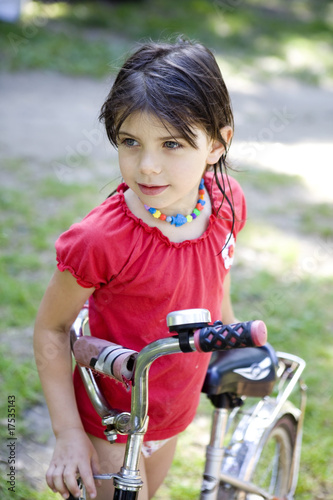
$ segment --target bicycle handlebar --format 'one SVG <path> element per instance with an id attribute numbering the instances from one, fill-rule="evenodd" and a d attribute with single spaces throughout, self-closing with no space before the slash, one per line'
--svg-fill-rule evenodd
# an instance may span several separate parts
<path id="1" fill-rule="evenodd" d="M 102 394 L 96 391 L 96 382 L 92 373 L 89 373 L 89 369 L 112 377 L 127 385 L 132 381 L 132 385 L 129 440 L 134 441 L 143 437 L 148 421 L 148 375 L 151 364 L 157 359 L 162 356 L 184 352 L 198 351 L 203 352 L 264 345 L 267 338 L 266 325 L 261 321 L 253 321 L 228 325 L 224 325 L 219 320 L 212 325 L 209 311 L 205 309 L 194 309 L 171 312 L 167 318 L 167 324 L 170 332 L 179 333 L 175 336 L 166 336 L 147 345 L 138 353 L 102 339 L 83 334 L 83 329 L 88 319 L 88 313 L 85 308 L 79 315 L 71 330 L 71 343 L 73 353 L 81 371 L 87 391 L 96 410 L 104 420 L 102 425 L 107 425 L 106 435 L 111 442 L 118 431 L 124 433 L 123 427 L 119 427 L 117 422 L 114 418 L 114 411 L 118 415 L 124 415 L 116 410 L 112 410 L 109 416 L 109 406 L 100 401 Z M 86 366 L 88 373 L 81 368 Z M 132 460 L 130 455 L 127 460 Z"/>
<path id="2" fill-rule="evenodd" d="M 210 352 L 235 348 L 261 346 L 265 344 L 267 339 L 267 330 L 263 321 L 258 320 L 228 325 L 224 325 L 221 321 L 217 321 L 212 325 L 205 323 L 199 323 L 188 325 L 182 325 L 178 333 L 177 344 L 172 346 L 172 352 L 190 352 L 195 350 L 199 352 Z M 79 365 L 84 366 L 98 372 L 112 377 L 126 384 L 133 378 L 137 356 L 142 357 L 139 353 L 99 338 L 88 336 L 81 336 L 74 341 L 73 350 L 75 358 Z M 152 363 L 154 356 L 154 346 L 158 343 L 160 350 L 159 356 L 171 353 L 166 337 L 145 347 L 145 363 Z"/>

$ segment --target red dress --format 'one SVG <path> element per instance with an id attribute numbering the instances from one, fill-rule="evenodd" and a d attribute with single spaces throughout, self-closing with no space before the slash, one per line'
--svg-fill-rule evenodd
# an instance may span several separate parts
<path id="1" fill-rule="evenodd" d="M 170 242 L 159 229 L 148 226 L 128 209 L 123 193 L 128 188 L 124 183 L 119 186 L 116 194 L 94 209 L 80 222 L 75 224 L 56 241 L 58 267 L 60 271 L 69 270 L 81 286 L 97 288 L 89 300 L 90 328 L 92 335 L 117 343 L 138 351 L 150 342 L 169 335 L 166 323 L 166 316 L 170 311 L 194 308 L 206 308 L 211 311 L 212 321 L 221 319 L 221 306 L 223 295 L 223 282 L 232 262 L 234 239 L 245 223 L 246 211 L 243 193 L 238 183 L 230 177 L 232 197 L 228 187 L 225 192 L 233 202 L 236 214 L 233 236 L 222 255 L 221 249 L 229 238 L 232 225 L 231 208 L 225 199 L 217 217 L 216 211 L 220 205 L 222 196 L 210 172 L 205 177 L 205 185 L 211 196 L 213 210 L 207 230 L 200 238 L 179 243 Z M 149 426 L 144 440 L 161 440 L 169 438 L 184 430 L 193 420 L 199 400 L 201 389 L 211 355 L 194 352 L 186 354 L 173 354 L 158 359 L 152 364 L 149 374 Z M 84 427 L 88 433 L 105 439 L 104 428 L 85 391 L 79 373 L 74 371 L 74 384 L 78 407 Z M 105 377 L 98 377 L 102 391 L 113 407 L 126 411 L 130 411 L 130 394 L 122 384 Z M 118 442 L 124 442 L 127 438 L 119 435 Z"/>

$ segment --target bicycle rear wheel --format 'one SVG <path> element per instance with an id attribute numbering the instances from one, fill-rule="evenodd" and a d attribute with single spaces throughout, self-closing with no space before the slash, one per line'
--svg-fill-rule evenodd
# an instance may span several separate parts
<path id="1" fill-rule="evenodd" d="M 296 438 L 297 425 L 292 416 L 284 415 L 274 426 L 268 433 L 264 434 L 260 442 L 255 449 L 246 443 L 239 447 L 235 460 L 237 470 L 241 471 L 241 479 L 251 482 L 272 495 L 279 497 L 285 496 L 288 492 L 290 484 L 290 477 L 292 473 L 292 461 Z M 262 496 L 251 493 L 241 492 L 233 487 L 221 483 L 218 498 L 220 500 L 262 500 Z"/>

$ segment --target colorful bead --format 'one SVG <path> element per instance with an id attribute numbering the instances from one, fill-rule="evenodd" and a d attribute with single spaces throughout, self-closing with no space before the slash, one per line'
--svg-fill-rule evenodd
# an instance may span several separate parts
<path id="1" fill-rule="evenodd" d="M 150 207 L 144 203 L 144 208 L 152 214 L 154 218 L 164 220 L 169 223 L 175 225 L 175 227 L 179 227 L 183 225 L 187 222 L 190 222 L 196 218 L 200 213 L 203 209 L 205 204 L 204 197 L 205 192 L 204 187 L 204 179 L 202 179 L 199 186 L 199 198 L 195 207 L 190 215 L 185 216 L 181 214 L 177 214 L 176 216 L 167 216 L 161 213 L 160 210 Z"/>
<path id="2" fill-rule="evenodd" d="M 173 217 L 173 220 L 171 224 L 173 224 L 177 227 L 178 227 L 186 223 L 187 221 L 186 217 L 180 214 L 177 214 L 176 217 Z"/>

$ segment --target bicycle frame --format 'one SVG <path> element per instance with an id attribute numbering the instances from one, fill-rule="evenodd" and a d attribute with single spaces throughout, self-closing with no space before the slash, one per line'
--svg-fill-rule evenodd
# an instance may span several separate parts
<path id="1" fill-rule="evenodd" d="M 142 482 L 138 468 L 142 443 L 148 424 L 148 375 L 151 364 L 161 356 L 182 352 L 178 338 L 170 337 L 153 342 L 138 353 L 134 375 L 134 382 L 132 386 L 131 412 L 118 412 L 110 407 L 98 388 L 92 370 L 77 365 L 89 396 L 106 429 L 105 434 L 111 443 L 115 441 L 117 434 L 128 434 L 123 465 L 118 473 L 95 476 L 96 479 L 113 479 L 115 489 L 114 500 L 135 500 L 142 486 Z M 261 400 L 238 428 L 238 436 L 229 446 L 230 450 L 241 439 L 252 433 L 256 438 L 252 443 L 253 448 L 262 441 L 276 420 L 282 415 L 287 413 L 292 415 L 297 423 L 297 434 L 293 460 L 288 500 L 292 500 L 297 481 L 305 401 L 305 386 L 299 381 L 306 363 L 296 356 L 278 352 L 279 365 L 277 370 L 278 394 L 275 398 L 266 397 Z M 219 482 L 230 485 L 241 492 L 254 494 L 266 500 L 277 500 L 268 492 L 263 490 L 254 484 L 241 472 L 237 477 L 228 472 L 228 459 L 224 460 L 225 456 L 224 444 L 227 427 L 237 412 L 217 407 L 213 414 L 210 442 L 206 451 L 206 461 L 201 491 L 200 500 L 217 500 Z M 83 335 L 88 322 L 88 309 L 84 308 L 79 314 L 71 329 L 71 341 L 72 347 L 77 339 Z M 301 408 L 296 408 L 288 399 L 298 382 L 300 384 L 301 394 Z M 190 347 L 195 350 L 194 341 L 190 336 Z M 82 485 L 83 494 L 80 498 L 85 499 L 84 485 Z"/>

